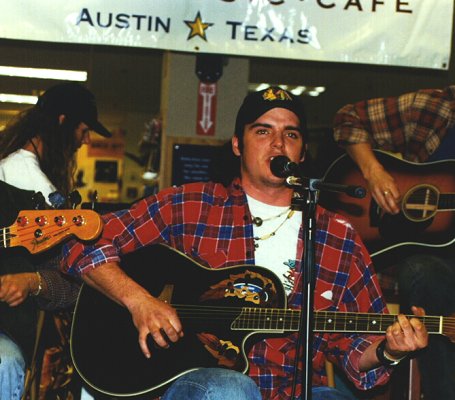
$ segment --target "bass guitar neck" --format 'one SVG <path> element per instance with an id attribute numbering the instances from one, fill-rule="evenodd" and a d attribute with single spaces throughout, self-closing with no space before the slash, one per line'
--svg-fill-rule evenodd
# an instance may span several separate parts
<path id="1" fill-rule="evenodd" d="M 24 210 L 19 213 L 14 224 L 0 229 L 0 247 L 5 248 L 19 246 L 26 248 L 31 254 L 39 253 L 48 249 L 72 235 L 81 240 L 88 241 L 95 239 L 101 233 L 103 226 L 101 218 L 96 212 L 89 210 L 69 209 L 58 210 L 50 209 L 48 210 Z"/>

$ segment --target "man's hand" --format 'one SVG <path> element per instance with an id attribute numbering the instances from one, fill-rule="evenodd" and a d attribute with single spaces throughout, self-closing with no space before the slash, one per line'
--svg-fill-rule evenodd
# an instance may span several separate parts
<path id="1" fill-rule="evenodd" d="M 398 359 L 402 358 L 411 352 L 425 348 L 428 344 L 428 333 L 424 325 L 419 319 L 415 318 L 408 319 L 404 315 L 400 314 L 397 320 L 394 324 L 387 328 L 386 335 L 386 341 L 385 350 L 390 357 L 394 359 Z M 413 306 L 412 310 L 414 314 L 420 316 L 424 315 L 424 310 Z"/>
<path id="2" fill-rule="evenodd" d="M 174 308 L 162 301 L 152 296 L 148 291 L 133 280 L 123 271 L 117 263 L 107 263 L 82 275 L 84 281 L 119 304 L 127 308 L 131 314 L 133 322 L 139 333 L 139 344 L 144 355 L 149 359 L 151 354 L 147 344 L 147 338 L 149 334 L 153 337 L 154 341 L 161 347 L 165 348 L 169 347 L 170 342 L 177 342 L 183 335 L 182 326 Z"/>
<path id="3" fill-rule="evenodd" d="M 398 203 L 400 199 L 400 192 L 393 177 L 388 173 L 377 159 L 369 143 L 360 143 L 358 144 L 352 144 L 346 147 L 347 152 L 360 169 L 364 178 L 367 182 L 369 190 L 372 196 L 382 209 L 387 212 L 393 214 L 397 214 L 400 210 Z"/>
<path id="4" fill-rule="evenodd" d="M 400 314 L 397 321 L 386 330 L 386 338 L 385 351 L 388 358 L 396 360 L 403 358 L 411 352 L 425 348 L 428 344 L 428 333 L 422 322 L 416 318 L 409 319 L 405 316 Z M 361 357 L 359 363 L 360 371 L 368 371 L 382 365 L 376 355 L 376 349 L 383 340 L 378 340 L 369 346 Z M 420 316 L 426 315 L 422 308 L 413 307 L 412 310 L 415 315 Z"/>
<path id="5" fill-rule="evenodd" d="M 20 304 L 27 298 L 30 293 L 35 293 L 38 288 L 39 280 L 36 274 L 32 272 L 33 273 L 28 273 L 8 274 L 0 276 L 0 301 L 6 302 L 12 307 Z"/>
<path id="6" fill-rule="evenodd" d="M 391 214 L 397 214 L 400 210 L 398 203 L 400 199 L 400 192 L 393 177 L 381 166 L 377 166 L 371 169 L 370 172 L 366 178 L 368 183 L 369 189 L 372 195 L 375 200 L 383 210 Z"/>
<path id="7" fill-rule="evenodd" d="M 135 299 L 129 301 L 129 310 L 132 315 L 133 321 L 139 333 L 139 344 L 144 355 L 149 359 L 151 355 L 147 343 L 147 338 L 150 333 L 154 340 L 160 347 L 166 348 L 170 346 L 169 342 L 177 342 L 183 335 L 182 326 L 174 308 L 164 302 L 149 295 L 142 294 Z"/>

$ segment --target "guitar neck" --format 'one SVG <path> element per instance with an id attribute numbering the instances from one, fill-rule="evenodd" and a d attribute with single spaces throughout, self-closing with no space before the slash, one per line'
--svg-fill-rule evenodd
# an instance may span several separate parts
<path id="1" fill-rule="evenodd" d="M 441 211 L 455 211 L 455 194 L 449 193 L 445 193 L 447 194 L 440 194 L 438 204 L 438 210 Z"/>
<path id="2" fill-rule="evenodd" d="M 93 211 L 89 210 L 26 210 L 19 213 L 14 224 L 0 229 L 0 248 L 4 248 L 20 246 L 25 248 L 32 254 L 41 252 L 59 243 L 71 235 L 86 241 L 92 240 L 99 236 L 103 227 L 102 221 L 99 215 Z"/>
<path id="3" fill-rule="evenodd" d="M 385 333 L 386 329 L 396 321 L 397 316 L 388 314 L 350 313 L 323 311 L 316 311 L 314 314 L 314 331 L 320 332 L 363 333 Z M 300 323 L 301 313 L 299 310 L 290 310 L 259 308 L 243 308 L 241 313 L 232 323 L 231 329 L 236 330 L 256 330 L 268 332 L 273 332 L 298 331 Z M 444 320 L 452 320 L 451 323 L 455 323 L 455 318 L 451 318 L 438 316 L 431 316 L 417 317 L 413 315 L 408 317 L 420 318 L 430 334 L 443 334 L 443 328 Z"/>

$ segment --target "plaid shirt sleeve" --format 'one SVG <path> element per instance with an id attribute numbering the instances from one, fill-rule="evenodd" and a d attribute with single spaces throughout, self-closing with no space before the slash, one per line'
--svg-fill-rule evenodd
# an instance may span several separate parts
<path id="1" fill-rule="evenodd" d="M 413 161 L 425 161 L 438 147 L 447 130 L 447 126 L 452 125 L 455 121 L 455 106 L 454 97 L 455 85 L 442 90 L 421 90 L 395 97 L 370 99 L 346 105 L 337 112 L 334 119 L 334 138 L 342 146 L 360 143 L 370 143 L 372 147 L 388 151 L 401 153 L 407 159 Z"/>
<path id="2" fill-rule="evenodd" d="M 158 195 L 147 197 L 137 203 L 129 209 L 107 214 L 102 217 L 105 224 L 101 238 L 93 245 L 88 245 L 76 240 L 69 241 L 63 248 L 63 254 L 61 269 L 67 273 L 77 275 L 85 273 L 106 263 L 119 261 L 122 254 L 126 254 L 146 245 L 165 242 L 169 234 L 168 226 L 172 217 L 172 209 L 169 199 L 177 189 L 173 188 L 162 192 Z"/>

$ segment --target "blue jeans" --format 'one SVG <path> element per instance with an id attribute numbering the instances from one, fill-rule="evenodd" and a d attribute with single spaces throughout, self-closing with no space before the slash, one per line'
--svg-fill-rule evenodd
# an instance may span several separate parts
<path id="1" fill-rule="evenodd" d="M 17 400 L 21 398 L 24 388 L 25 366 L 25 361 L 19 347 L 6 335 L 0 332 L 0 399 Z"/>
<path id="2" fill-rule="evenodd" d="M 165 393 L 161 400 L 247 400 L 261 400 L 261 396 L 258 388 L 254 381 L 246 375 L 240 373 L 235 371 L 218 368 L 205 368 L 188 373 L 176 380 Z"/>
<path id="3" fill-rule="evenodd" d="M 246 375 L 230 370 L 218 368 L 205 368 L 188 373 L 176 380 L 165 393 L 161 400 L 261 400 L 262 398 L 259 390 L 255 382 Z M 346 396 L 338 390 L 326 387 L 316 387 L 312 389 L 312 400 L 349 400 L 350 398 Z"/>

